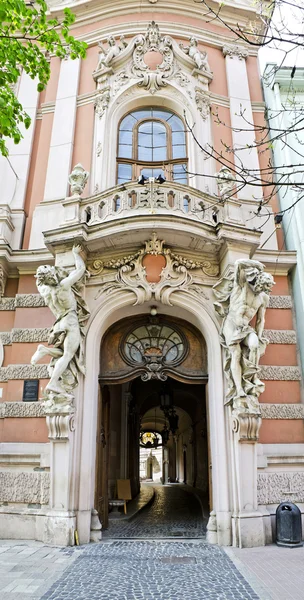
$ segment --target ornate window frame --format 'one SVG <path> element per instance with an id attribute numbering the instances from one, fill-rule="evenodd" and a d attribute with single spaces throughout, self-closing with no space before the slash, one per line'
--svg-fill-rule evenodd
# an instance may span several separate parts
<path id="1" fill-rule="evenodd" d="M 162 169 L 167 180 L 179 182 L 179 179 L 174 179 L 173 169 L 174 165 L 184 164 L 188 167 L 189 158 L 188 145 L 185 124 L 181 116 L 170 108 L 164 107 L 157 105 L 151 106 L 140 106 L 124 114 L 119 121 L 117 133 L 116 160 L 116 183 L 123 183 L 118 181 L 118 168 L 120 164 L 132 165 L 131 181 L 136 181 L 140 176 L 142 169 L 148 168 L 155 169 Z M 185 156 L 180 158 L 173 158 L 173 148 L 172 129 L 167 120 L 157 117 L 150 116 L 139 119 L 135 123 L 132 129 L 132 158 L 119 157 L 119 140 L 122 122 L 126 117 L 134 112 L 150 110 L 153 110 L 166 112 L 179 119 L 184 127 L 184 136 Z M 138 155 L 138 134 L 139 128 L 142 124 L 149 122 L 158 122 L 165 126 L 167 134 L 166 139 L 167 152 L 166 152 L 166 160 L 150 161 L 139 160 Z M 186 182 L 181 182 L 188 185 L 188 177 L 186 172 L 185 174 Z"/>

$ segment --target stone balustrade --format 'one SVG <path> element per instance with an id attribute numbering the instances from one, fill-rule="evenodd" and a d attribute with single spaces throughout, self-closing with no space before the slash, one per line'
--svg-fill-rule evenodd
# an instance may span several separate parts
<path id="1" fill-rule="evenodd" d="M 86 223 L 89 227 L 112 220 L 145 215 L 159 215 L 168 216 L 173 215 L 205 223 L 214 227 L 219 223 L 230 223 L 236 225 L 244 226 L 247 210 L 243 205 L 234 198 L 221 202 L 218 197 L 209 195 L 189 186 L 180 184 L 168 182 L 162 184 L 147 182 L 144 186 L 135 182 L 130 182 L 107 190 L 82 200 L 79 196 L 67 198 L 63 201 L 64 211 L 64 225 L 75 223 Z"/>

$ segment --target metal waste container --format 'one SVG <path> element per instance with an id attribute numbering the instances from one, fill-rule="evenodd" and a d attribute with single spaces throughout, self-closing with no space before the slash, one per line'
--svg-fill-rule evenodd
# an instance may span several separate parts
<path id="1" fill-rule="evenodd" d="M 287 547 L 299 547 L 303 545 L 302 538 L 302 534 L 301 513 L 298 507 L 294 503 L 288 502 L 282 502 L 278 507 L 276 511 L 276 541 L 277 545 Z"/>

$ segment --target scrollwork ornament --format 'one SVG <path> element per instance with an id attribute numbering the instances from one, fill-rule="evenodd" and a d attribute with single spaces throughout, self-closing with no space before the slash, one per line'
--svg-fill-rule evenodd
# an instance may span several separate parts
<path id="1" fill-rule="evenodd" d="M 140 34 L 135 38 L 134 43 L 133 58 L 132 56 L 133 64 L 131 70 L 133 75 L 140 79 L 138 85 L 145 88 L 153 94 L 162 87 L 167 85 L 166 79 L 170 78 L 173 74 L 174 70 L 174 56 L 172 46 L 172 39 L 168 36 L 161 36 L 158 25 L 153 21 L 148 26 L 147 31 L 145 35 Z M 144 58 L 147 53 L 158 51 L 162 56 L 162 62 L 156 67 L 155 71 L 151 71 L 145 62 Z"/>
<path id="2" fill-rule="evenodd" d="M 198 109 L 204 121 L 205 120 L 210 116 L 211 101 L 209 93 L 205 91 L 198 87 L 196 87 L 195 90 L 195 101 Z"/>

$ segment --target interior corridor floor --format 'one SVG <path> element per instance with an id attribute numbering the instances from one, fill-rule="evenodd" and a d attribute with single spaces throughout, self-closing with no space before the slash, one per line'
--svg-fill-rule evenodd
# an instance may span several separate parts
<path id="1" fill-rule="evenodd" d="M 103 538 L 127 539 L 136 538 L 144 539 L 165 538 L 205 538 L 207 519 L 203 514 L 201 503 L 194 494 L 187 486 L 176 484 L 163 485 L 159 484 L 152 484 L 155 491 L 154 501 L 131 520 L 127 521 L 118 519 L 109 519 L 109 529 L 103 532 Z"/>

